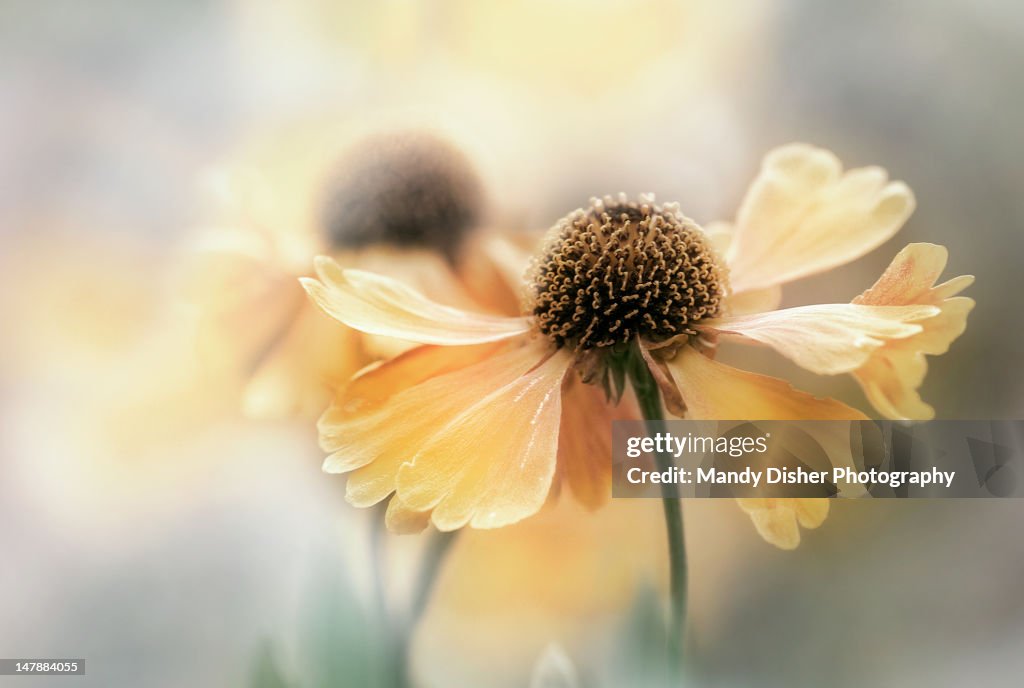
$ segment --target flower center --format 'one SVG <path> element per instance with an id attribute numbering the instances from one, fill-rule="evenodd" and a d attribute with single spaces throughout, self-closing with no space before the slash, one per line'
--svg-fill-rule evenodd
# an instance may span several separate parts
<path id="1" fill-rule="evenodd" d="M 615 346 L 639 335 L 651 341 L 661 341 L 682 334 L 693 334 L 692 324 L 719 313 L 726 288 L 726 273 L 708 243 L 703 230 L 679 212 L 677 204 L 655 205 L 652 196 L 641 196 L 638 202 L 617 198 L 592 199 L 589 210 L 579 209 L 561 220 L 550 230 L 541 256 L 534 262 L 529 305 L 541 331 L 559 345 L 581 350 Z"/>
<path id="2" fill-rule="evenodd" d="M 432 133 L 420 131 L 404 131 L 372 136 L 357 144 L 342 160 L 336 172 L 328 181 L 322 215 L 322 222 L 328 242 L 335 248 L 358 248 L 382 244 L 400 247 L 436 249 L 452 257 L 457 252 L 464 237 L 480 220 L 484 210 L 483 185 L 470 159 L 452 143 Z"/>

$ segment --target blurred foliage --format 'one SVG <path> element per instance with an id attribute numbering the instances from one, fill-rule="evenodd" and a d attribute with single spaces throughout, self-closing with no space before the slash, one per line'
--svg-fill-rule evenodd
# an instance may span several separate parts
<path id="1" fill-rule="evenodd" d="M 256 651 L 248 684 L 252 688 L 289 688 L 289 684 L 284 678 L 276 660 L 273 644 L 268 640 L 262 643 Z"/>
<path id="2" fill-rule="evenodd" d="M 249 685 L 253 688 L 335 688 L 339 686 L 357 686 L 368 688 L 391 688 L 399 684 L 396 645 L 384 614 L 380 610 L 368 609 L 362 604 L 340 557 L 333 553 L 323 555 L 313 566 L 301 600 L 299 616 L 293 637 L 278 637 L 261 645 L 257 650 Z M 293 645 L 292 661 L 279 664 L 277 648 Z"/>

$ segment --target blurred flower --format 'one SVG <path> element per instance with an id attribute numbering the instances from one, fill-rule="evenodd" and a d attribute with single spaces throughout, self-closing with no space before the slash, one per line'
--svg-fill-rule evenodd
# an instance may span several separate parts
<path id="1" fill-rule="evenodd" d="M 460 532 L 448 555 L 428 609 L 415 635 L 412 661 L 425 685 L 481 685 L 526 686 L 530 668 L 551 641 L 557 641 L 589 676 L 612 660 L 599 650 L 616 641 L 624 611 L 635 605 L 638 589 L 660 590 L 667 587 L 667 557 L 661 507 L 656 501 L 637 499 L 614 500 L 595 513 L 571 499 L 562 499 L 533 517 L 503 529 L 486 531 L 468 529 Z M 451 638 L 459 637 L 458 662 L 453 662 Z M 558 576 L 536 562 L 557 562 Z M 661 625 L 660 605 L 656 623 Z"/>
<path id="2" fill-rule="evenodd" d="M 495 317 L 444 306 L 386 276 L 345 269 L 326 256 L 316 261 L 318 279 L 301 280 L 314 301 L 330 316 L 362 332 L 418 342 L 423 345 L 361 374 L 334 402 L 318 424 L 328 472 L 350 472 L 349 500 L 363 507 L 394 495 L 388 507 L 388 524 L 401 530 L 424 526 L 428 519 L 440 530 L 505 526 L 536 513 L 560 481 L 566 480 L 575 494 L 599 502 L 610 494 L 602 485 L 610 451 L 567 452 L 566 419 L 580 413 L 575 436 L 609 427 L 612 416 L 635 414 L 631 404 L 616 407 L 592 396 L 603 387 L 606 398 L 616 401 L 624 392 L 624 367 L 635 349 L 658 384 L 667 411 L 679 417 L 702 419 L 864 419 L 864 414 L 842 403 L 796 390 L 783 380 L 732 368 L 713 360 L 719 337 L 770 346 L 816 374 L 856 373 L 873 382 L 877 373 L 864 367 L 873 361 L 901 362 L 900 354 L 886 346 L 903 340 L 912 361 L 958 333 L 946 321 L 966 312 L 942 301 L 969 281 L 963 277 L 929 291 L 937 261 L 907 260 L 931 250 L 914 244 L 874 287 L 853 303 L 806 306 L 777 310 L 783 284 L 855 260 L 894 235 L 914 209 L 912 192 L 876 167 L 844 172 L 833 153 L 796 143 L 770 152 L 731 226 L 719 222 L 707 233 L 682 214 L 676 204 L 657 205 L 651 197 L 593 200 L 589 209 L 575 211 L 554 226 L 534 264 L 524 316 Z M 827 501 L 771 499 L 742 502 L 762 537 L 783 548 L 798 545 L 799 525 L 816 528 L 828 512 Z M 904 377 L 904 390 L 920 380 Z"/>
<path id="3" fill-rule="evenodd" d="M 332 135 L 314 135 L 321 128 L 313 127 L 282 144 L 283 152 L 262 156 L 257 174 L 240 167 L 218 181 L 235 211 L 226 218 L 227 227 L 210 230 L 200 239 L 189 278 L 190 299 L 200 306 L 202 324 L 200 336 L 203 357 L 212 369 L 238 369 L 243 385 L 242 407 L 249 416 L 268 418 L 321 412 L 331 391 L 372 360 L 401 352 L 408 344 L 356 332 L 325 316 L 305 299 L 296 282 L 314 254 L 328 253 L 344 266 L 377 271 L 413 286 L 434 299 L 468 308 L 493 307 L 494 300 L 474 301 L 456 270 L 462 252 L 482 247 L 484 240 L 467 240 L 484 218 L 484 189 L 469 159 L 445 138 L 426 131 L 383 132 L 357 141 L 338 161 Z M 485 252 L 477 261 L 488 264 Z M 499 282 L 504 273 L 495 269 Z"/>

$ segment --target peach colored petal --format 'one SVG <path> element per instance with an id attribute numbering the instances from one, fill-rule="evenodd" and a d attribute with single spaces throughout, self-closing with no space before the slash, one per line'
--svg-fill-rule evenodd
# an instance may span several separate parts
<path id="1" fill-rule="evenodd" d="M 510 318 L 472 313 L 436 303 L 415 290 L 391 278 L 357 270 L 343 270 L 330 258 L 319 256 L 315 262 L 319 280 L 301 277 L 300 282 L 320 308 L 336 319 L 363 332 L 428 344 L 461 345 L 496 341 L 523 334 L 531 328 L 527 318 Z"/>
<path id="2" fill-rule="evenodd" d="M 866 420 L 866 416 L 859 411 L 833 399 L 816 397 L 796 389 L 781 379 L 740 370 L 720 363 L 700 353 L 691 346 L 684 346 L 667 365 L 686 405 L 688 419 L 748 420 Z M 845 466 L 852 463 L 848 429 L 839 424 L 810 424 L 805 429 L 827 454 L 832 465 Z"/>
<path id="3" fill-rule="evenodd" d="M 559 472 L 579 502 L 591 510 L 604 504 L 611 495 L 612 461 L 612 424 L 613 420 L 640 419 L 640 414 L 631 391 L 627 392 L 616 406 L 606 399 L 604 391 L 600 386 L 584 384 L 576 374 L 568 374 L 565 380 L 562 391 L 563 406 L 558 449 Z"/>
<path id="4" fill-rule="evenodd" d="M 795 389 L 783 380 L 739 370 L 714 361 L 688 346 L 682 348 L 668 365 L 688 407 L 688 418 L 701 419 L 775 420 L 862 420 L 867 418 L 858 411 L 835 400 L 818 398 Z M 784 549 L 796 548 L 800 540 L 799 525 L 813 529 L 822 523 L 829 509 L 826 499 L 737 499 L 742 508 L 750 515 L 759 534 L 768 542 Z M 829 424 L 825 429 L 809 429 L 828 454 L 833 465 L 844 465 L 850 462 L 848 434 Z"/>
<path id="5" fill-rule="evenodd" d="M 393 247 L 375 246 L 341 254 L 335 257 L 342 269 L 355 269 L 376 274 L 396 280 L 435 302 L 471 312 L 478 312 L 487 310 L 482 303 L 471 297 L 449 263 L 434 251 L 422 249 L 398 249 Z M 410 341 L 367 333 L 363 333 L 363 345 L 370 357 L 386 359 L 393 357 L 410 348 Z M 515 310 L 509 315 L 517 315 L 519 310 Z"/>
<path id="6" fill-rule="evenodd" d="M 413 510 L 433 510 L 431 520 L 439 530 L 452 530 L 468 525 L 479 528 L 494 528 L 514 523 L 535 513 L 541 508 L 551 488 L 555 471 L 561 409 L 561 384 L 573 358 L 567 351 L 557 350 L 540 365 L 489 393 L 477 394 L 478 401 L 445 424 L 439 426 L 410 462 L 401 467 L 398 477 L 398 496 Z"/>
<path id="7" fill-rule="evenodd" d="M 460 261 L 459 274 L 469 292 L 490 311 L 507 315 L 520 314 L 526 282 L 525 277 L 537 238 L 533 235 L 486 233 L 481 232 L 468 240 Z"/>
<path id="8" fill-rule="evenodd" d="M 716 332 L 726 336 L 768 345 L 799 365 L 818 374 L 829 375 L 850 372 L 865 364 L 872 352 L 891 340 L 908 338 L 922 331 L 922 326 L 914 322 L 937 315 L 939 308 L 928 305 L 891 306 L 872 306 L 853 304 L 827 304 L 799 307 L 749 315 L 723 317 L 701 323 L 699 329 Z"/>
<path id="9" fill-rule="evenodd" d="M 715 361 L 700 353 L 690 346 L 684 346 L 667 365 L 687 407 L 687 418 L 733 420 L 843 420 L 858 420 L 866 418 L 860 412 L 833 399 L 821 398 L 799 391 L 781 379 L 740 370 Z"/>
<path id="10" fill-rule="evenodd" d="M 360 374 L 339 396 L 318 423 L 321 447 L 330 454 L 324 462 L 324 470 L 331 473 L 352 472 L 347 482 L 347 500 L 358 506 L 368 506 L 378 502 L 395 490 L 398 471 L 404 462 L 411 461 L 423 445 L 453 418 L 478 402 L 481 397 L 512 382 L 538 363 L 544 354 L 543 350 L 527 346 L 495 352 L 494 344 L 466 347 L 420 347 L 386 363 L 372 366 Z"/>
<path id="11" fill-rule="evenodd" d="M 416 290 L 431 300 L 461 309 L 472 310 L 480 307 L 466 290 L 448 261 L 434 251 L 423 249 L 399 249 L 391 247 L 378 246 L 365 248 L 351 253 L 346 262 L 339 261 L 339 265 L 345 269 L 351 268 L 392 278 Z"/>
<path id="12" fill-rule="evenodd" d="M 434 345 L 420 345 L 389 360 L 374 362 L 356 373 L 339 396 L 334 405 L 345 413 L 352 413 L 358 410 L 364 410 L 367 405 L 382 402 L 401 391 L 434 377 L 467 367 L 488 357 L 503 347 L 503 342 L 462 347 L 446 347 Z"/>
<path id="13" fill-rule="evenodd" d="M 911 214 L 915 204 L 912 192 L 903 182 L 889 182 L 885 171 L 876 167 L 860 168 L 843 173 L 840 162 L 831 152 L 804 144 L 791 144 L 771 151 L 765 158 L 760 173 L 741 204 L 727 258 L 733 291 L 737 293 L 787 282 L 824 271 L 860 257 L 893 236 Z"/>
<path id="14" fill-rule="evenodd" d="M 965 331 L 967 316 L 975 305 L 972 299 L 955 295 L 974 281 L 972 276 L 960 276 L 938 285 L 934 284 L 946 266 L 947 252 L 943 246 L 917 242 L 904 248 L 872 287 L 853 300 L 853 304 L 897 306 L 908 304 L 926 304 L 936 309 L 936 314 L 917 323 L 923 329 L 912 337 L 889 342 L 873 352 L 867 361 L 855 371 L 854 375 L 871 403 L 885 417 L 895 419 L 926 420 L 934 417 L 934 409 L 922 400 L 918 392 L 927 372 L 926 355 L 939 355 L 945 353 L 953 341 Z"/>

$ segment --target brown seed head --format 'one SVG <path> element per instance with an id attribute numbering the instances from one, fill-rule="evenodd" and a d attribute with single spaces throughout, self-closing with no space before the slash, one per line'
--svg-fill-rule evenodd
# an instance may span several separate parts
<path id="1" fill-rule="evenodd" d="M 542 331 L 558 345 L 583 350 L 615 346 L 637 336 L 656 342 L 690 332 L 694 323 L 719 313 L 726 288 L 727 275 L 699 227 L 680 213 L 677 204 L 656 205 L 652 196 L 641 196 L 639 201 L 630 201 L 623 195 L 618 198 L 592 199 L 588 210 L 579 209 L 561 220 L 551 229 L 539 258 L 534 262 L 528 305 Z"/>
<path id="2" fill-rule="evenodd" d="M 481 219 L 484 209 L 483 185 L 470 159 L 448 140 L 429 132 L 413 130 L 377 135 L 364 140 L 349 151 L 328 183 L 322 217 L 325 234 L 332 247 L 357 248 L 380 244 L 404 247 L 436 249 L 450 256 L 455 254 L 463 238 Z"/>

